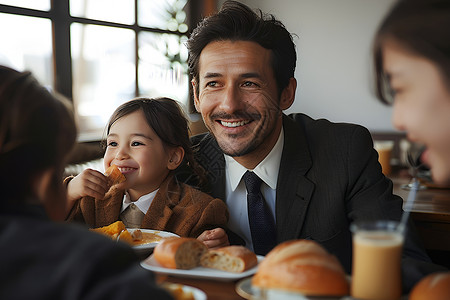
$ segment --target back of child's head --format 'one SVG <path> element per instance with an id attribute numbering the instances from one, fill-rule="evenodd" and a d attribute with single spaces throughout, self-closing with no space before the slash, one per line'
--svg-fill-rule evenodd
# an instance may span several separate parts
<path id="1" fill-rule="evenodd" d="M 189 134 L 189 121 L 181 106 L 174 100 L 166 97 L 154 98 L 144 98 L 140 97 L 129 101 L 119 106 L 112 115 L 108 123 L 106 130 L 106 134 L 108 135 L 113 124 L 119 119 L 127 115 L 139 110 L 143 112 L 148 125 L 162 141 L 165 147 L 177 147 L 181 146 L 185 152 L 184 158 L 187 163 L 192 166 L 195 172 L 201 177 L 202 172 L 194 161 L 193 152 L 190 141 Z"/>
<path id="2" fill-rule="evenodd" d="M 54 169 L 53 180 L 54 188 L 58 189 L 61 185 L 62 174 L 67 156 L 71 151 L 76 139 L 76 128 L 72 111 L 69 106 L 67 99 L 52 94 L 36 80 L 30 72 L 20 72 L 0 65 L 0 186 L 3 198 L 16 203 L 25 202 L 36 197 L 33 190 L 34 181 L 46 170 Z"/>

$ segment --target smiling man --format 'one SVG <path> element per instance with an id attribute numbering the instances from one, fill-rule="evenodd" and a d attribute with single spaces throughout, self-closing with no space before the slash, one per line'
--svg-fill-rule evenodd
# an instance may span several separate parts
<path id="1" fill-rule="evenodd" d="M 279 137 L 282 126 L 282 110 L 287 109 L 293 102 L 296 85 L 296 81 L 292 77 L 280 98 L 277 91 L 277 86 L 271 65 L 271 51 L 254 42 L 246 41 L 214 41 L 207 45 L 203 50 L 199 60 L 200 70 L 198 82 L 194 79 L 193 83 L 196 89 L 195 104 L 197 110 L 201 112 L 206 126 L 216 139 L 224 154 L 234 157 L 236 161 L 248 169 L 253 169 L 269 154 Z"/>
<path id="2" fill-rule="evenodd" d="M 354 221 L 385 219 L 400 220 L 402 212 L 402 199 L 392 194 L 392 182 L 383 175 L 377 157 L 369 131 L 361 126 L 313 119 L 301 113 L 287 115 L 282 112 L 293 104 L 297 84 L 294 74 L 296 63 L 296 52 L 292 37 L 281 22 L 270 15 L 258 14 L 239 2 L 227 1 L 218 13 L 203 20 L 193 32 L 188 41 L 189 59 L 196 108 L 200 113 L 209 132 L 192 138 L 197 160 L 207 172 L 207 184 L 201 188 L 215 197 L 223 199 L 227 204 L 230 214 L 227 233 L 219 231 L 203 236 L 203 241 L 211 247 L 225 245 L 228 237 L 231 244 L 243 244 L 258 254 L 265 255 L 277 244 L 290 239 L 311 239 L 317 241 L 338 258 L 348 273 L 351 273 L 352 249 L 352 238 L 349 228 Z M 406 239 L 404 251 L 404 266 L 424 265 L 431 261 L 419 244 L 412 228 Z M 427 272 L 435 269 L 431 263 L 429 270 L 420 272 L 413 266 L 404 276 L 404 288 L 408 289 Z"/>

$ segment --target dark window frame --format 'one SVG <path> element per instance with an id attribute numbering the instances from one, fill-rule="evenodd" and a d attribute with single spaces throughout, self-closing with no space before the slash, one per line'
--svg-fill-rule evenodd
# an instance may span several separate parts
<path id="1" fill-rule="evenodd" d="M 73 84 L 72 71 L 70 24 L 74 23 L 78 23 L 86 25 L 96 25 L 128 29 L 133 30 L 135 35 L 135 96 L 139 96 L 139 78 L 138 74 L 139 66 L 138 62 L 139 40 L 139 32 L 146 32 L 175 34 L 180 36 L 189 34 L 192 29 L 202 17 L 202 13 L 204 9 L 211 0 L 189 0 L 185 7 L 187 18 L 186 22 L 190 30 L 185 33 L 148 27 L 139 26 L 136 22 L 133 24 L 125 24 L 105 21 L 87 18 L 75 17 L 70 15 L 70 0 L 51 0 L 51 7 L 49 11 L 45 11 L 0 4 L 0 12 L 17 15 L 35 17 L 49 19 L 52 24 L 53 55 L 52 56 L 54 79 L 53 85 L 55 90 L 71 100 L 73 99 L 72 82 Z M 135 20 L 137 20 L 138 14 L 138 0 L 134 0 L 135 4 Z M 188 109 L 193 110 L 191 100 Z"/>

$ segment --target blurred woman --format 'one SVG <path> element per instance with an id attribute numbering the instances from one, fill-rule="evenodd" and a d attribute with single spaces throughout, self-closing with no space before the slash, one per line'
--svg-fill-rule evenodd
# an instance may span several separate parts
<path id="1" fill-rule="evenodd" d="M 375 38 L 374 48 L 377 94 L 382 101 L 393 105 L 393 122 L 396 128 L 407 132 L 408 140 L 424 144 L 427 148 L 420 159 L 431 168 L 433 180 L 436 184 L 450 185 L 450 0 L 401 0 L 395 4 L 380 26 Z"/>

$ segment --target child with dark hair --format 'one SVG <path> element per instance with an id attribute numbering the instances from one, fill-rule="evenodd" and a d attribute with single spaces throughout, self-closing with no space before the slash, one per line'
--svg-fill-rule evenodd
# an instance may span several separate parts
<path id="1" fill-rule="evenodd" d="M 228 212 L 224 202 L 176 180 L 173 173 L 184 160 L 194 168 L 201 177 L 202 171 L 194 160 L 190 142 L 188 121 L 177 102 L 168 98 L 137 98 L 118 107 L 111 117 L 107 126 L 106 151 L 104 157 L 104 165 L 105 169 L 115 164 L 126 178 L 124 182 L 109 188 L 106 176 L 99 171 L 87 169 L 74 178 L 66 178 L 69 202 L 73 203 L 67 219 L 84 222 L 91 227 L 100 227 L 121 220 L 129 227 L 169 231 L 182 236 L 197 237 L 205 231 L 217 227 L 224 227 L 228 220 Z"/>
<path id="2" fill-rule="evenodd" d="M 67 100 L 51 93 L 36 80 L 30 72 L 20 72 L 0 65 L 0 187 L 2 191 L 0 215 L 0 299 L 148 299 L 152 296 L 156 299 L 173 299 L 165 292 L 156 286 L 152 273 L 142 268 L 134 250 L 122 243 L 116 243 L 105 237 L 75 225 L 56 222 L 64 220 L 66 205 L 66 195 L 61 180 L 67 156 L 71 151 L 75 143 L 77 133 L 72 111 Z"/>

